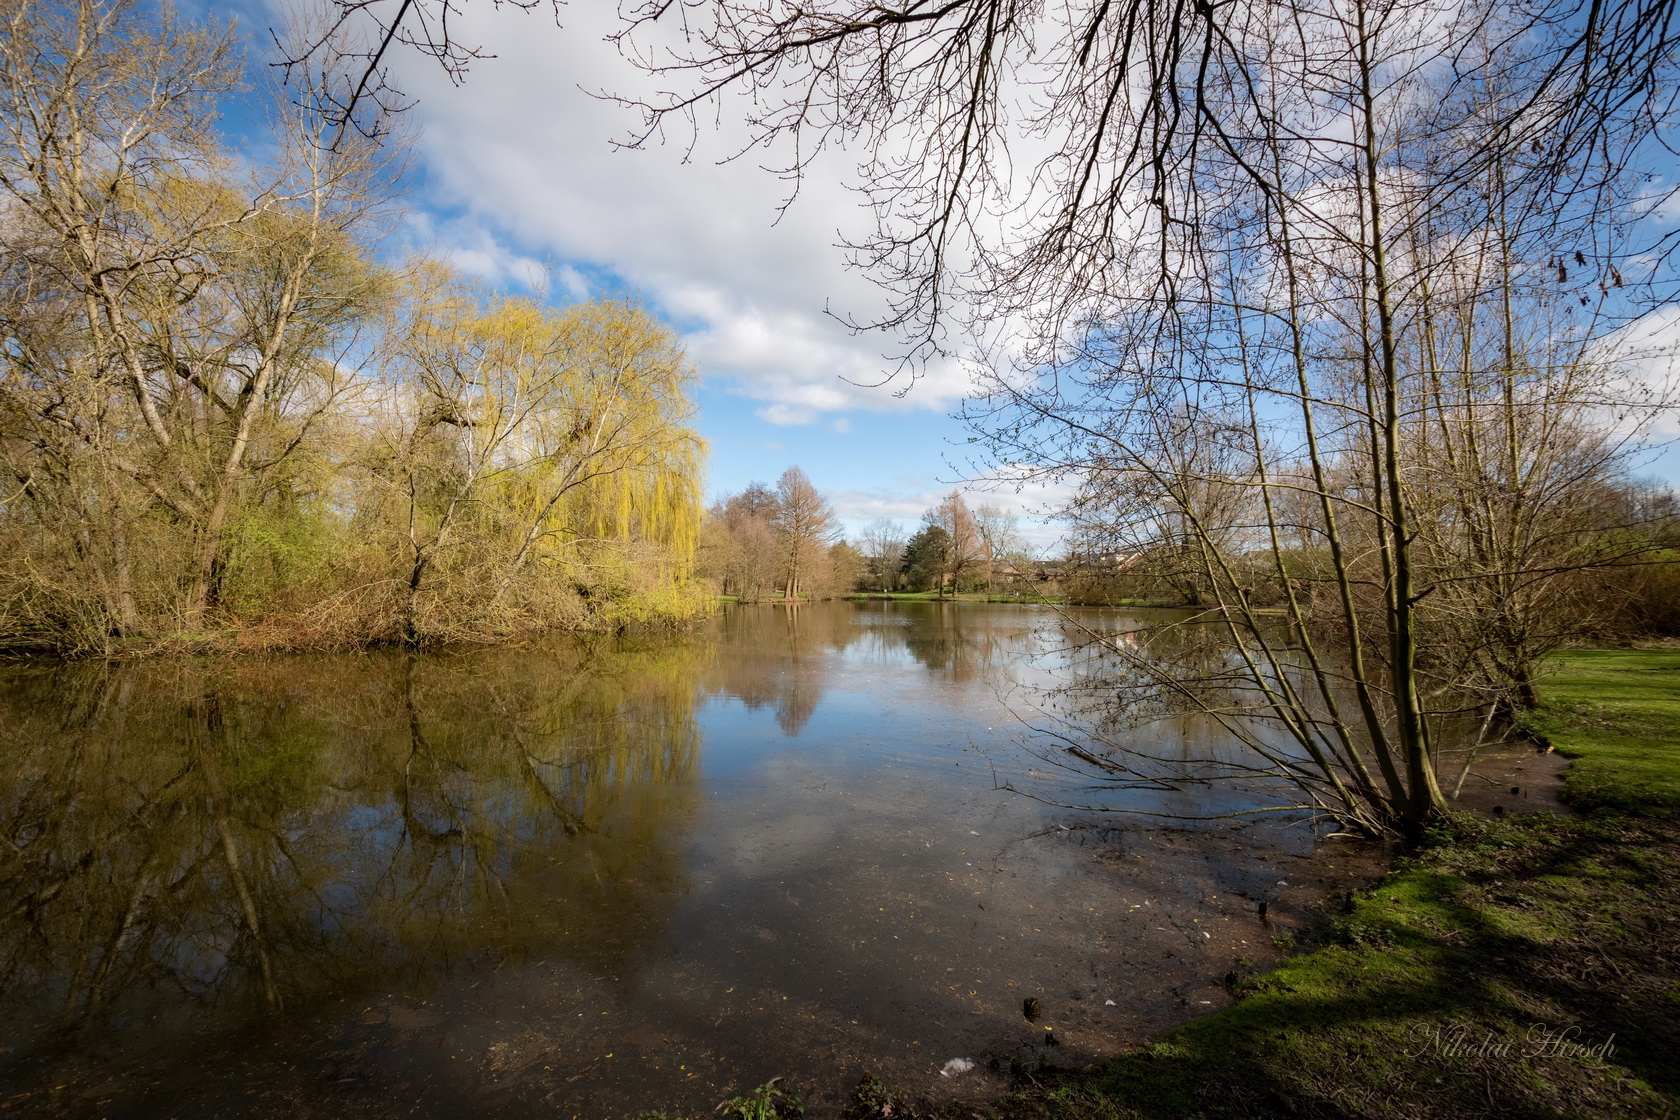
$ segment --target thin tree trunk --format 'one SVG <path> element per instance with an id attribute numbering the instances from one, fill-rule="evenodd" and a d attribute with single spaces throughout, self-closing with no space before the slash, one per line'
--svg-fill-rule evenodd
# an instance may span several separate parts
<path id="1" fill-rule="evenodd" d="M 240 909 L 256 955 L 264 998 L 271 1010 L 280 1011 L 283 1004 L 255 900 L 240 855 L 227 809 L 227 798 L 213 754 L 221 723 L 217 702 L 211 696 L 203 699 L 199 730 L 199 762 L 209 800 L 209 807 L 229 876 L 239 900 Z"/>
<path id="2" fill-rule="evenodd" d="M 1362 145 L 1370 221 L 1370 249 L 1380 336 L 1381 366 L 1383 470 L 1386 475 L 1392 579 L 1391 679 L 1398 726 L 1397 733 L 1406 768 L 1408 801 L 1402 822 L 1415 837 L 1435 814 L 1448 809 L 1436 779 L 1419 692 L 1416 667 L 1415 602 L 1407 499 L 1402 478 L 1398 356 L 1389 284 L 1377 149 L 1375 109 L 1365 3 L 1356 3 L 1363 126 Z"/>

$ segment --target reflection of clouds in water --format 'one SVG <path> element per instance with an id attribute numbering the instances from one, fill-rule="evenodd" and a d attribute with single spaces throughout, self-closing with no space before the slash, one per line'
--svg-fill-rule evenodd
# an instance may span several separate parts
<path id="1" fill-rule="evenodd" d="M 1144 1018 L 1178 1006 L 1172 986 L 1223 972 L 1245 947 L 1233 941 L 1219 963 L 1186 952 L 1183 928 L 1127 909 L 1142 898 L 1189 919 L 1218 917 L 1207 847 L 1157 852 L 1135 834 L 1100 857 L 1067 815 L 995 790 L 987 758 L 1012 736 L 994 685 L 1065 678 L 1070 634 L 1053 613 L 1012 608 L 820 604 L 724 612 L 706 635 L 451 656 L 316 658 L 0 674 L 0 748 L 16 746 L 17 772 L 0 775 L 0 822 L 37 862 L 1 889 L 36 893 L 31 915 L 0 911 L 0 982 L 14 1011 L 54 983 L 126 1011 L 184 1063 L 238 1070 L 228 1101 L 302 1077 L 327 1087 L 389 1061 L 435 1093 L 442 1036 L 468 1060 L 476 1040 L 491 1072 L 529 1075 L 525 1097 L 467 1060 L 445 1063 L 464 1093 L 533 1115 L 559 1098 L 612 1115 L 661 1105 L 703 1112 L 748 1077 L 872 1067 L 898 1078 L 916 1075 L 920 1046 L 948 1053 L 1007 1052 L 1020 1041 L 1021 990 L 1083 995 L 1044 1001 L 1068 1045 L 1119 1046 Z M 248 1052 L 223 1015 L 165 1028 L 146 1018 L 161 1004 L 197 1006 L 166 984 L 185 981 L 206 1002 L 261 996 L 256 944 L 206 793 L 211 764 L 276 985 L 310 1025 L 266 1057 Z M 127 1034 L 104 1029 L 86 1083 L 131 1093 Z M 1067 774 L 1018 751 L 1003 769 L 1067 790 Z M 0 1044 L 37 1045 L 36 1021 L 14 1014 Z M 344 1066 L 344 1051 L 371 1041 L 367 1064 Z M 688 1072 L 709 1069 L 719 1078 L 696 1090 Z"/>
<path id="2" fill-rule="evenodd" d="M 722 625 L 728 639 L 713 666 L 711 686 L 754 710 L 772 707 L 784 736 L 795 736 L 808 727 L 826 694 L 840 706 L 835 714 L 867 719 L 869 706 L 884 712 L 932 706 L 971 716 L 1001 703 L 1030 724 L 1060 731 L 1103 758 L 1130 757 L 1123 775 L 1110 774 L 1067 753 L 1055 739 L 1006 726 L 1004 710 L 994 713 L 999 725 L 987 750 L 1001 777 L 1041 796 L 1078 805 L 1188 817 L 1242 811 L 1278 801 L 1254 773 L 1268 766 L 1253 748 L 1292 758 L 1301 749 L 1285 731 L 1259 721 L 1232 701 L 1228 713 L 1253 741 L 1246 746 L 1213 716 L 1183 710 L 1182 700 L 1138 668 L 1140 660 L 1159 655 L 1169 667 L 1181 662 L 1211 677 L 1232 654 L 1209 627 L 1158 633 L 1153 628 L 1177 615 L 1142 616 L 1113 611 L 1052 612 L 948 603 L 870 603 L 834 610 L 734 607 Z M 998 750 L 995 741 L 1015 736 L 1017 749 Z M 868 688 L 860 702 L 848 696 L 854 684 Z"/>
<path id="3" fill-rule="evenodd" d="M 783 734 L 794 738 L 806 728 L 827 694 L 853 686 L 857 676 L 865 677 L 871 694 L 883 705 L 899 700 L 966 710 L 1011 690 L 1019 666 L 1035 645 L 1034 630 L 1044 622 L 1043 612 L 968 603 L 873 603 L 789 606 L 775 605 L 735 605 L 724 609 L 715 624 L 721 646 L 705 677 L 708 692 L 737 699 L 749 712 L 771 708 Z M 927 688 L 929 676 L 938 687 Z"/>
<path id="4" fill-rule="evenodd" d="M 778 755 L 755 770 L 755 779 L 765 794 L 728 834 L 729 848 L 701 854 L 702 863 L 717 862 L 727 866 L 730 876 L 752 879 L 777 877 L 812 862 L 817 855 L 828 856 L 844 832 L 832 812 L 842 800 L 840 788 L 833 783 L 829 762 Z"/>

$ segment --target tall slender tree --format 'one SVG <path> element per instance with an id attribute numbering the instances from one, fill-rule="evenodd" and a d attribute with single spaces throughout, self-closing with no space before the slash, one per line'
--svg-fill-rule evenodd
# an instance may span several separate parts
<path id="1" fill-rule="evenodd" d="M 1444 805 L 1435 773 L 1436 734 L 1472 690 L 1526 694 L 1515 651 L 1533 656 L 1513 608 L 1545 598 L 1542 570 L 1583 561 L 1579 517 L 1534 521 L 1537 510 L 1579 508 L 1558 488 L 1593 461 L 1602 480 L 1608 432 L 1590 430 L 1606 399 L 1636 414 L 1609 359 L 1630 322 L 1669 302 L 1675 283 L 1656 137 L 1672 120 L 1678 30 L 1667 0 L 1609 7 L 1587 0 L 1442 5 L 1416 0 L 1171 6 L 1136 0 L 1045 7 L 988 0 L 896 9 L 838 0 L 784 12 L 716 0 L 683 47 L 661 56 L 672 97 L 646 105 L 650 130 L 737 86 L 755 92 L 760 140 L 842 134 L 868 146 L 879 232 L 856 251 L 900 297 L 881 322 L 925 355 L 942 352 L 957 325 L 979 343 L 1007 336 L 1009 350 L 978 351 L 997 371 L 967 415 L 1005 470 L 1074 485 L 1086 510 L 1113 515 L 1225 629 L 1236 667 L 1140 657 L 1131 688 L 1111 688 L 1108 704 L 1142 712 L 1163 695 L 1208 708 L 1306 803 L 1363 830 L 1417 833 Z M 1275 626 L 1264 602 L 1275 596 L 1295 626 Z M 1031 151 L 1035 174 L 1012 174 L 1013 159 Z M 669 9 L 655 2 L 639 13 L 648 27 Z M 1253 730 L 1282 728 L 1288 750 Z M 1445 645 L 1480 654 L 1439 658 Z"/>
<path id="2" fill-rule="evenodd" d="M 974 578 L 984 567 L 987 555 L 982 531 L 960 491 L 952 490 L 925 518 L 926 523 L 941 529 L 944 533 L 945 545 L 937 591 L 942 599 L 948 589 L 954 594 L 964 581 Z"/>
<path id="3" fill-rule="evenodd" d="M 838 531 L 838 524 L 831 507 L 799 467 L 790 467 L 779 477 L 776 490 L 777 506 L 771 521 L 779 536 L 784 570 L 784 600 L 798 600 L 801 582 L 823 563 L 828 548 Z"/>

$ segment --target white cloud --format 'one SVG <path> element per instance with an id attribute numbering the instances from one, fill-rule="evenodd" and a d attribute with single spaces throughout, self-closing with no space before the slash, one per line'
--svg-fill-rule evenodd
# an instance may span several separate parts
<path id="1" fill-rule="evenodd" d="M 924 513 L 942 501 L 954 487 L 928 479 L 911 479 L 896 487 L 827 490 L 824 494 L 851 535 L 856 536 L 868 522 L 884 517 L 902 523 L 907 533 L 915 531 Z M 1017 488 L 987 489 L 971 484 L 958 486 L 971 509 L 988 504 L 1019 516 L 1018 530 L 1032 552 L 1055 552 L 1062 544 L 1063 530 L 1059 524 L 1046 518 L 1066 499 L 1065 486 L 1033 483 Z"/>
<path id="2" fill-rule="evenodd" d="M 417 249 L 435 256 L 467 276 L 478 278 L 492 285 L 526 290 L 544 297 L 550 292 L 550 268 L 535 258 L 512 250 L 482 225 L 458 219 L 441 220 L 424 211 L 414 211 L 408 217 L 408 237 Z M 570 290 L 570 278 L 561 278 L 561 287 Z M 565 272 L 582 279 L 575 269 L 567 268 Z"/>
<path id="3" fill-rule="evenodd" d="M 944 492 L 932 490 L 907 492 L 877 488 L 865 490 L 839 490 L 824 492 L 839 518 L 847 522 L 866 523 L 882 517 L 909 523 L 918 522 L 925 511 L 937 504 Z"/>
<path id="4" fill-rule="evenodd" d="M 1621 403 L 1606 411 L 1613 426 L 1632 435 L 1643 435 L 1660 440 L 1680 437 L 1680 337 L 1680 307 L 1665 307 L 1632 321 L 1597 344 L 1594 350 L 1613 368 L 1610 395 Z"/>
<path id="5" fill-rule="evenodd" d="M 766 422 L 780 426 L 792 426 L 809 425 L 816 420 L 816 412 L 811 408 L 779 403 L 755 411 L 755 415 Z"/>
<path id="6" fill-rule="evenodd" d="M 590 293 L 590 285 L 586 277 L 577 269 L 569 265 L 563 265 L 554 271 L 553 279 L 573 300 L 580 301 L 586 300 Z"/>
<path id="7" fill-rule="evenodd" d="M 470 6 L 451 33 L 497 56 L 473 68 L 462 88 L 453 87 L 434 65 L 412 53 L 397 61 L 399 85 L 418 99 L 419 150 L 427 177 L 421 201 L 455 216 L 426 230 L 459 267 L 478 276 L 523 283 L 536 254 L 616 274 L 679 325 L 690 352 L 708 383 L 765 403 L 760 417 L 777 424 L 807 424 L 836 411 L 946 410 L 968 390 L 968 377 L 957 363 L 934 365 L 904 397 L 880 385 L 893 371 L 891 338 L 854 332 L 836 314 L 866 319 L 885 310 L 882 292 L 845 262 L 841 235 L 870 228 L 856 196 L 842 186 L 838 173 L 851 170 L 842 153 L 829 153 L 778 222 L 776 209 L 789 185 L 750 161 L 716 162 L 740 147 L 747 135 L 736 121 L 700 138 L 689 161 L 677 145 L 632 152 L 611 147 L 639 121 L 635 114 L 581 90 L 645 91 L 647 79 L 600 40 L 616 25 L 614 7 L 581 5 L 565 9 L 563 29 L 544 17 Z M 578 299 L 591 288 L 578 268 L 563 264 L 552 276 L 559 289 Z M 519 243 L 525 254 L 509 251 L 492 229 Z"/>

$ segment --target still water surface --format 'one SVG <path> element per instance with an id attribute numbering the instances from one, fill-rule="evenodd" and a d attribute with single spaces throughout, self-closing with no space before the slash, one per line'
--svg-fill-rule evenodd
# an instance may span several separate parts
<path id="1" fill-rule="evenodd" d="M 813 1115 L 835 1114 L 864 1070 L 937 1097 L 995 1095 L 1012 1061 L 1073 1063 L 1111 1052 L 1224 1003 L 1226 970 L 1270 959 L 1272 935 L 1308 919 L 1317 898 L 1370 870 L 1369 856 L 1321 850 L 1300 825 L 1160 832 L 1055 806 L 1097 796 L 1023 747 L 1022 713 L 1080 657 L 1081 630 L 1126 627 L 1124 615 L 1009 606 L 842 603 L 728 608 L 691 635 L 559 641 L 536 648 L 10 668 L 0 686 L 0 1101 L 18 1114 L 133 1116 L 633 1115 L 648 1108 L 695 1115 L 776 1075 L 805 1097 Z M 938 1073 L 955 1056 L 981 1063 L 959 1079 Z M 1037 1023 L 1021 1013 L 1028 996 L 1044 1009 Z M 1270 927 L 1254 917 L 1258 900 L 1271 902 Z"/>

